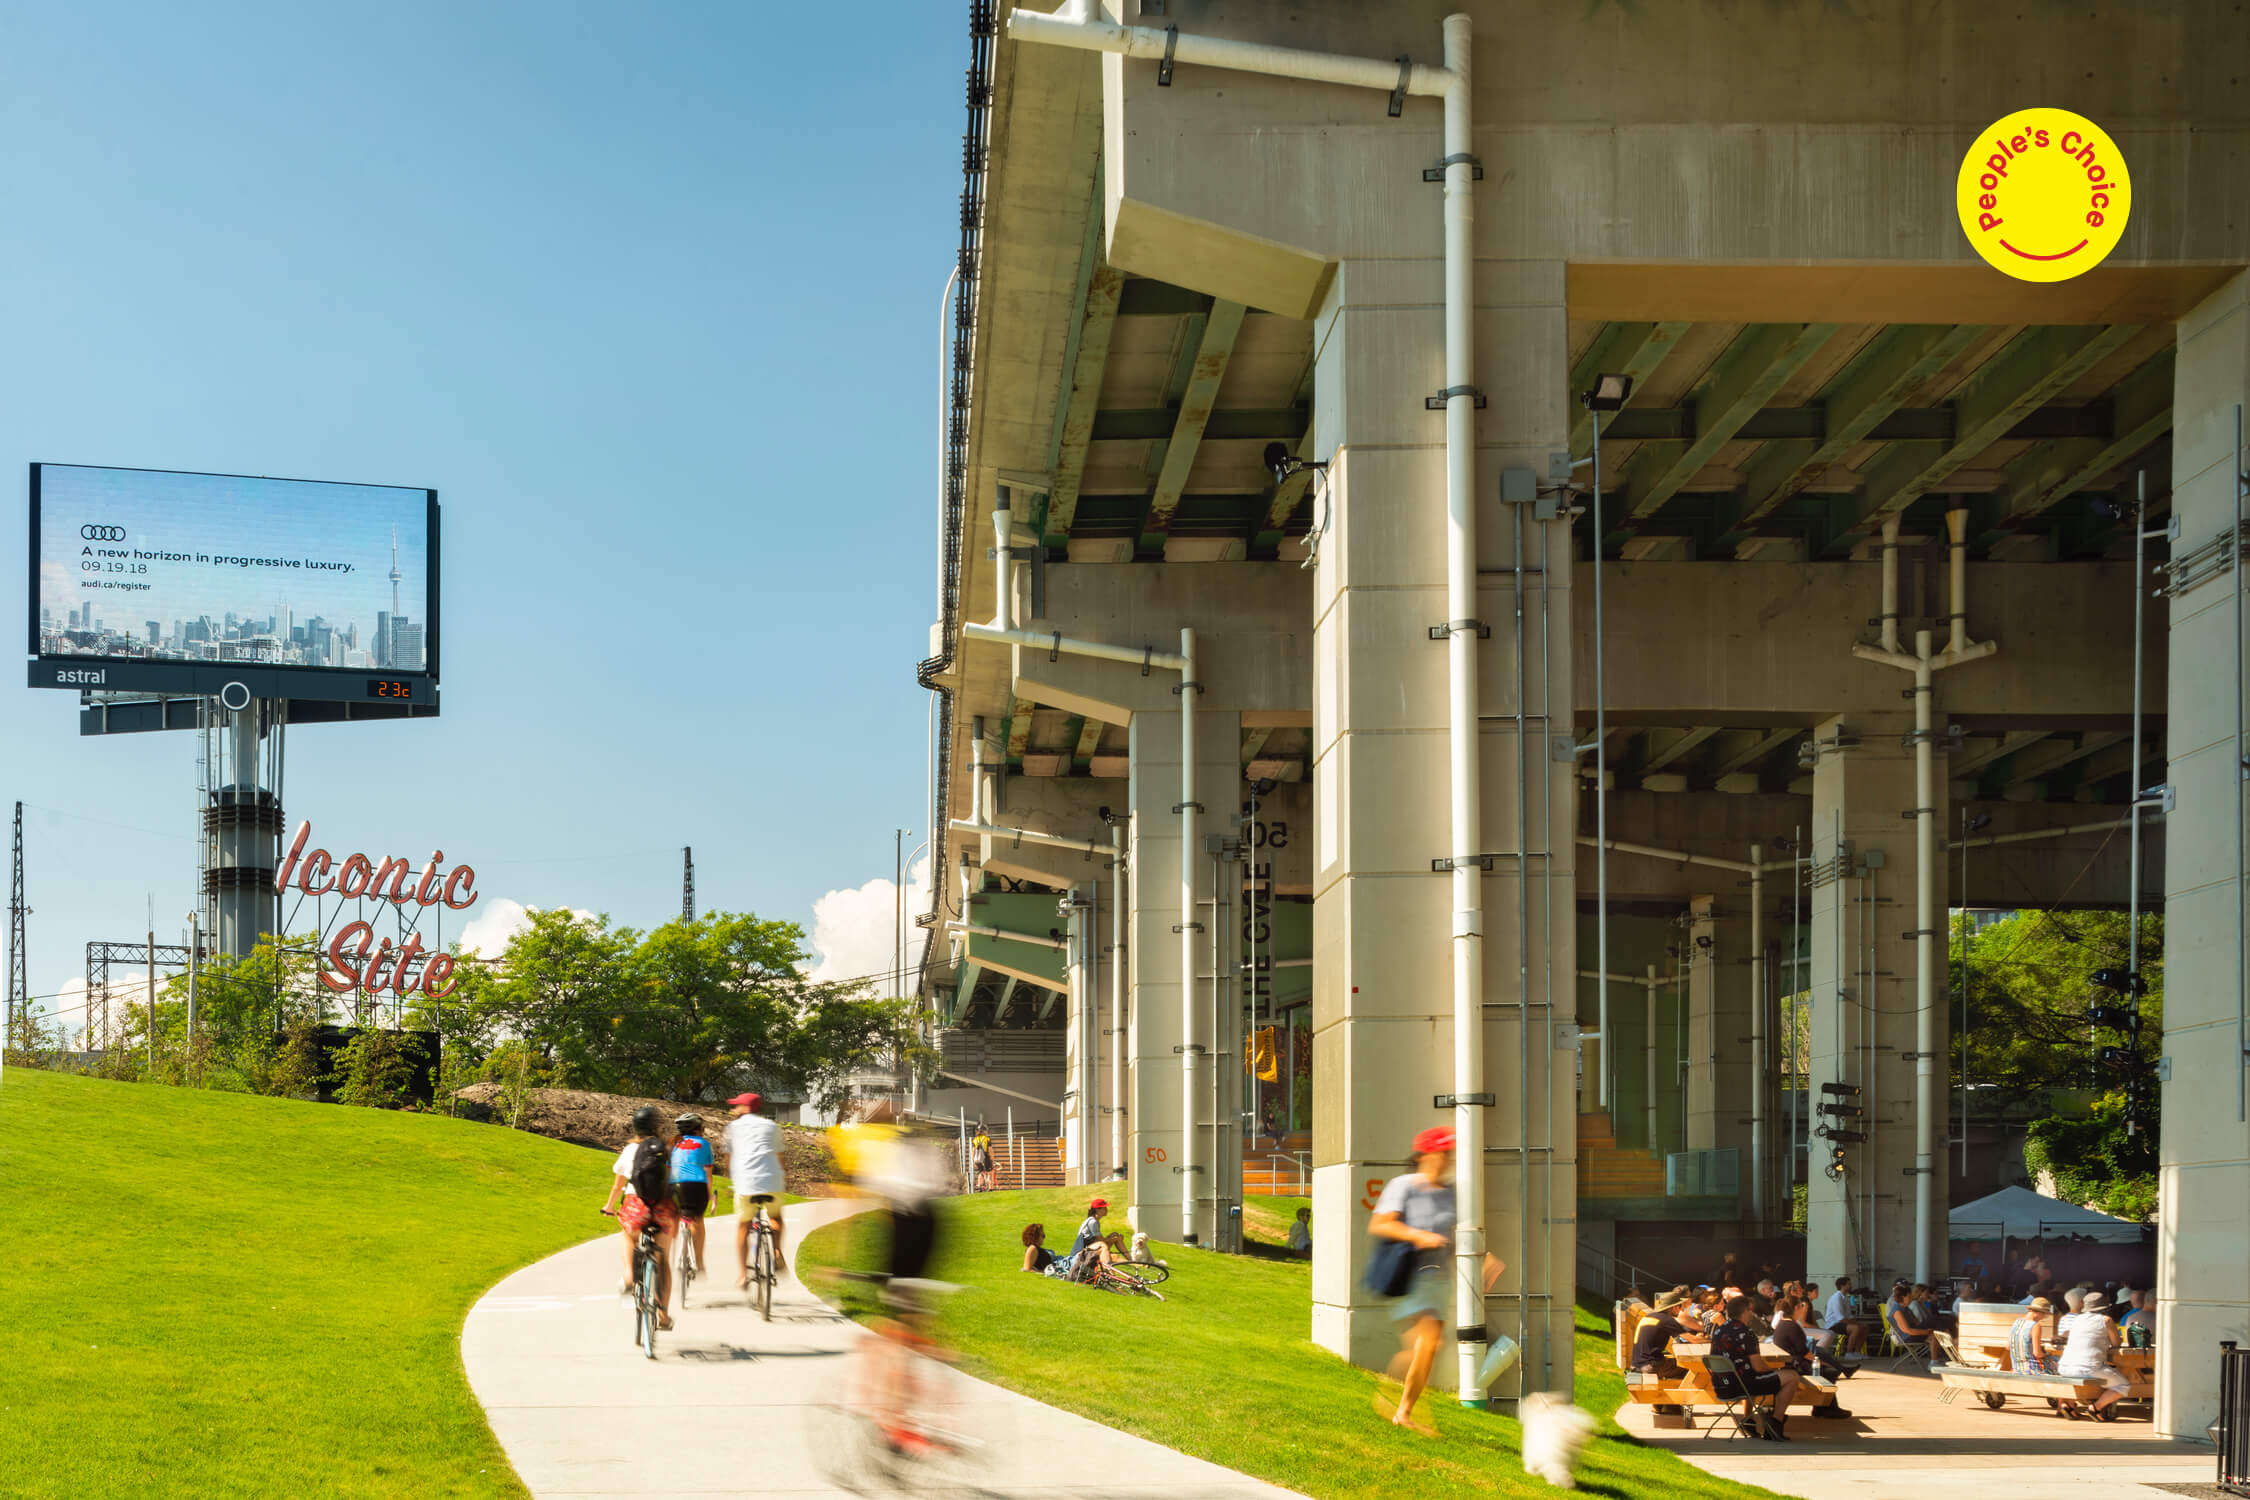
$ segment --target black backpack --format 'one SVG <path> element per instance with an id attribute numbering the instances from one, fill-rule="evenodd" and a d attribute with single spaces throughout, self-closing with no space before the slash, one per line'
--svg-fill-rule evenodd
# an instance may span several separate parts
<path id="1" fill-rule="evenodd" d="M 643 1141 L 638 1144 L 628 1182 L 633 1194 L 651 1207 L 671 1199 L 668 1164 L 668 1151 L 659 1141 Z"/>

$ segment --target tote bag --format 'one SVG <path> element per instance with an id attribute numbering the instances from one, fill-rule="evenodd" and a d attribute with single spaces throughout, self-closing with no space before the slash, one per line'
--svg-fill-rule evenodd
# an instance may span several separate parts
<path id="1" fill-rule="evenodd" d="M 1383 1298 L 1396 1298 L 1404 1295 L 1410 1283 L 1414 1268 L 1414 1247 L 1405 1241 L 1386 1238 L 1377 1238 L 1363 1277 L 1364 1286 L 1372 1293 Z"/>

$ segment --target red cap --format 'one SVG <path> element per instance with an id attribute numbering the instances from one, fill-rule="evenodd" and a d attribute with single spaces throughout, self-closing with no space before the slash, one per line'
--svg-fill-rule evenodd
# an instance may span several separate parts
<path id="1" fill-rule="evenodd" d="M 1449 1152 L 1455 1150 L 1455 1134 L 1452 1129 L 1444 1127 L 1432 1127 L 1422 1131 L 1414 1138 L 1413 1149 L 1417 1156 L 1440 1152 Z"/>
<path id="2" fill-rule="evenodd" d="M 748 1092 L 734 1097 L 727 1101 L 732 1106 L 755 1111 L 762 1102 L 762 1097 L 754 1092 Z"/>
<path id="3" fill-rule="evenodd" d="M 1089 1210 L 1098 1209 L 1107 1209 L 1109 1206 L 1106 1200 L 1099 1198 L 1094 1198 L 1089 1204 Z"/>

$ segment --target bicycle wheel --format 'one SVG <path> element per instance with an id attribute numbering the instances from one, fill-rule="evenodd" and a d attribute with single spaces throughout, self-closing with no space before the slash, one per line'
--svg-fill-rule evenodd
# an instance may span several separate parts
<path id="1" fill-rule="evenodd" d="M 1140 1283 L 1151 1286 L 1165 1282 L 1168 1278 L 1169 1272 L 1167 1267 L 1126 1261 L 1128 1262 L 1113 1262 L 1111 1269 Z"/>
<path id="2" fill-rule="evenodd" d="M 754 1291 L 762 1319 L 770 1322 L 775 1279 L 774 1259 L 771 1231 L 761 1217 L 756 1236 L 755 1253 Z"/>
<path id="3" fill-rule="evenodd" d="M 642 1256 L 636 1301 L 638 1306 L 641 1331 L 640 1343 L 648 1359 L 655 1360 L 658 1328 L 658 1313 L 661 1306 L 661 1256 L 658 1252 Z"/>

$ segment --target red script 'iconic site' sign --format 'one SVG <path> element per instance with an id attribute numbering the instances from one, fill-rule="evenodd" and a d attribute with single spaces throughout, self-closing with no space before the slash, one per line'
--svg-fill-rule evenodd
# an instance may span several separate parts
<path id="1" fill-rule="evenodd" d="M 356 852 L 337 865 L 323 847 L 306 852 L 311 825 L 302 821 L 275 879 L 276 892 L 287 891 L 293 877 L 303 895 L 388 901 L 401 908 L 411 904 L 427 908 L 441 903 L 454 910 L 468 909 L 477 899 L 474 867 L 465 864 L 441 872 L 442 850 L 434 851 L 418 873 L 407 860 L 390 856 L 377 863 Z M 371 924 L 361 919 L 339 929 L 327 947 L 327 968 L 319 975 L 324 985 L 339 993 L 356 989 L 370 995 L 385 991 L 401 996 L 417 992 L 442 999 L 455 988 L 455 958 L 445 953 L 424 954 L 420 934 L 411 932 L 402 946 L 385 937 L 377 944 Z"/>

